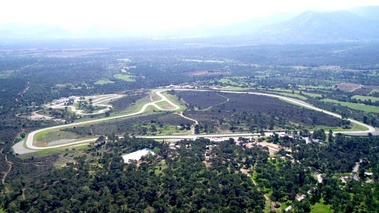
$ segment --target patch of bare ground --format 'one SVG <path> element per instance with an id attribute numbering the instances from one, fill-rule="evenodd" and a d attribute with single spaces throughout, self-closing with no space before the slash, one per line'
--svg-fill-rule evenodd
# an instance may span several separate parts
<path id="1" fill-rule="evenodd" d="M 241 168 L 240 171 L 242 173 L 248 176 L 249 177 L 251 177 L 251 171 L 248 169 Z"/>
<path id="2" fill-rule="evenodd" d="M 204 161 L 203 162 L 206 167 L 207 168 L 211 168 L 212 164 L 211 166 L 211 163 L 206 160 Z"/>
<path id="3" fill-rule="evenodd" d="M 188 71 L 183 74 L 185 74 L 191 76 L 195 76 L 212 75 L 229 75 L 232 73 L 229 71 L 222 71 L 206 70 L 197 70 L 193 71 Z"/>
<path id="4" fill-rule="evenodd" d="M 29 118 L 32 120 L 50 120 L 54 118 L 49 116 L 39 114 L 37 113 L 38 111 L 34 112 L 32 112 L 32 114 Z"/>
<path id="5" fill-rule="evenodd" d="M 1 181 L 1 183 L 4 185 L 5 191 L 7 194 L 9 191 L 5 184 L 6 179 L 11 170 L 13 166 L 13 163 L 12 162 L 8 160 L 8 158 L 6 154 L 3 154 L 3 147 L 0 151 L 0 154 L 4 156 L 5 161 L 8 165 L 8 170 L 4 172 L 3 171 L 3 175 Z"/>
<path id="6" fill-rule="evenodd" d="M 338 89 L 339 89 L 346 92 L 353 92 L 353 91 L 362 87 L 363 86 L 359 84 L 349 83 L 341 83 L 337 85 Z"/>

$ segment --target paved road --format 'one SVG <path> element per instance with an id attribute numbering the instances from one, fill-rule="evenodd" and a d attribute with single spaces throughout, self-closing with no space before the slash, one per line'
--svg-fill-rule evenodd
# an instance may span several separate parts
<path id="1" fill-rule="evenodd" d="M 272 97 L 277 98 L 278 98 L 296 105 L 324 113 L 341 119 L 341 115 L 322 109 L 305 102 L 297 99 L 278 95 L 258 92 L 248 92 L 228 91 L 219 91 L 223 93 L 242 94 L 247 94 Z M 351 135 L 362 135 L 366 136 L 368 133 L 377 134 L 379 133 L 375 128 L 362 122 L 352 119 L 347 119 L 352 123 L 354 123 L 365 127 L 368 130 L 356 131 L 347 131 L 333 132 L 336 133 L 341 133 Z M 186 89 L 176 89 L 174 90 L 185 91 L 215 91 L 213 90 L 206 90 Z"/>
<path id="2" fill-rule="evenodd" d="M 82 125 L 99 122 L 120 118 L 124 118 L 141 114 L 150 106 L 158 108 L 159 110 L 170 111 L 178 110 L 180 107 L 172 102 L 163 95 L 161 94 L 163 91 L 167 91 L 167 89 L 163 89 L 159 90 L 153 90 L 153 92 L 161 98 L 160 100 L 151 102 L 146 104 L 137 112 L 125 115 L 104 118 L 88 121 L 57 126 L 47 128 L 34 131 L 29 134 L 26 140 L 26 148 L 34 150 L 40 150 L 53 148 L 57 148 L 85 143 L 90 142 L 96 140 L 95 138 L 72 142 L 64 144 L 55 145 L 46 147 L 39 147 L 33 145 L 33 140 L 35 135 L 43 131 L 63 128 Z M 273 94 L 262 93 L 258 92 L 248 92 L 226 91 L 219 91 L 225 93 L 246 94 L 267 96 L 281 99 L 291 103 L 297 105 L 317 111 L 336 117 L 341 118 L 341 116 L 335 113 L 324 110 L 302 101 L 296 99 Z M 144 138 L 167 139 L 193 139 L 199 137 L 236 137 L 251 136 L 252 134 L 248 133 L 246 134 L 228 134 L 206 135 L 198 135 L 176 136 L 147 136 Z M 369 133 L 375 133 L 376 131 L 374 127 L 368 125 L 358 121 L 352 119 L 348 119 L 353 123 L 366 127 L 369 130 L 361 131 L 348 131 L 340 132 L 345 134 L 366 135 Z M 170 104 L 174 109 L 164 109 L 160 107 L 157 103 L 165 101 Z M 185 89 L 174 89 L 180 91 L 196 91 L 200 92 L 205 91 L 215 91 L 213 90 L 207 90 Z M 14 151 L 17 153 L 17 150 Z"/>
<path id="3" fill-rule="evenodd" d="M 97 115 L 102 114 L 110 110 L 111 107 L 112 109 L 112 105 L 108 104 L 100 104 L 103 102 L 109 101 L 123 97 L 125 95 L 115 94 L 111 94 L 109 95 L 100 95 L 102 96 L 94 101 L 93 102 L 93 106 L 96 106 L 105 107 L 105 108 L 93 113 L 85 113 L 83 112 L 84 110 L 77 109 L 75 106 L 67 106 L 63 103 L 55 105 L 49 106 L 50 107 L 54 109 L 61 109 L 66 107 L 71 109 L 71 111 L 79 115 Z M 79 97 L 75 98 L 78 99 L 78 98 Z"/>
<path id="4" fill-rule="evenodd" d="M 161 97 L 161 100 L 160 100 L 145 104 L 138 112 L 132 113 L 130 114 L 111 117 L 104 118 L 76 123 L 61 125 L 42 129 L 34 131 L 30 133 L 29 134 L 26 140 L 26 148 L 28 149 L 37 150 L 41 150 L 53 148 L 57 148 L 85 143 L 90 142 L 96 140 L 96 138 L 89 139 L 72 142 L 64 144 L 55 145 L 46 147 L 42 147 L 36 146 L 33 144 L 34 138 L 35 135 L 39 133 L 47 130 L 51 130 L 64 128 L 82 125 L 88 124 L 105 121 L 119 118 L 123 118 L 138 115 L 143 113 L 149 106 L 153 106 L 158 108 L 158 109 L 167 111 L 180 109 L 180 107 L 169 100 L 162 94 L 161 93 L 166 90 L 156 90 L 152 92 L 154 92 L 159 96 Z M 165 101 L 169 103 L 169 104 L 173 106 L 173 109 L 163 109 L 156 104 L 157 103 L 162 102 Z M 18 150 L 13 150 L 17 153 Z M 21 154 L 23 153 L 18 153 Z"/>

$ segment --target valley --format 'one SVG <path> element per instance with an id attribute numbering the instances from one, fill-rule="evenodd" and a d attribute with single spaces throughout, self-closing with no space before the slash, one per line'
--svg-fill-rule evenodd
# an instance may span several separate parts
<path id="1" fill-rule="evenodd" d="M 188 46 L 188 39 L 174 44 L 166 41 L 150 44 L 143 42 L 130 46 L 120 42 L 106 49 L 79 48 L 62 54 L 60 47 L 49 49 L 11 49 L 0 54 L 2 65 L 0 83 L 0 146 L 2 150 L 0 168 L 3 173 L 0 207 L 8 212 L 29 211 L 55 211 L 79 209 L 83 211 L 95 211 L 93 206 L 102 211 L 129 212 L 133 211 L 180 212 L 184 209 L 195 211 L 220 211 L 281 212 L 292 208 L 292 212 L 343 211 L 364 209 L 370 212 L 379 205 L 375 200 L 378 181 L 377 157 L 379 117 L 377 87 L 379 83 L 377 65 L 374 58 L 379 54 L 376 43 L 352 43 L 236 46 Z M 124 163 L 122 156 L 146 149 L 154 153 L 131 163 Z M 94 42 L 92 46 L 105 45 Z"/>

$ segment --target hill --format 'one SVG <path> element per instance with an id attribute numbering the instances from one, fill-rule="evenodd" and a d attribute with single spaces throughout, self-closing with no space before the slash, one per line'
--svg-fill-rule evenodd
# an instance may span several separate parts
<path id="1" fill-rule="evenodd" d="M 367 7 L 360 7 L 354 8 L 348 11 L 354 14 L 368 19 L 379 20 L 379 6 L 371 6 Z"/>
<path id="2" fill-rule="evenodd" d="M 273 43 L 326 43 L 359 41 L 376 40 L 379 38 L 379 21 L 365 18 L 346 11 L 324 12 L 318 12 L 308 11 L 310 12 L 305 12 L 289 20 L 260 28 L 252 37 L 262 42 Z"/>
<path id="3" fill-rule="evenodd" d="M 10 24 L 0 26 L 0 37 L 3 41 L 12 40 L 33 40 L 56 39 L 75 39 L 80 38 L 85 39 L 104 38 L 109 39 L 117 38 L 121 39 L 137 37 L 152 38 L 158 37 L 167 40 L 189 38 L 209 38 L 223 43 L 228 42 L 234 45 L 247 44 L 273 44 L 294 43 L 298 44 L 309 43 L 328 43 L 345 42 L 368 41 L 379 41 L 379 7 L 361 7 L 343 11 L 321 12 L 308 11 L 298 14 L 277 14 L 262 18 L 246 21 L 225 26 L 200 26 L 182 29 L 177 31 L 171 30 L 164 30 L 152 32 L 145 32 L 129 31 L 125 29 L 108 27 L 99 25 L 87 27 L 79 30 L 73 31 L 58 26 Z"/>

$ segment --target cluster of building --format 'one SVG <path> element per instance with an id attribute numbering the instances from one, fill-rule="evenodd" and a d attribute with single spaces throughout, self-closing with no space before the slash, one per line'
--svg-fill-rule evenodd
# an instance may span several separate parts
<path id="1" fill-rule="evenodd" d="M 68 97 L 63 97 L 57 100 L 55 100 L 50 104 L 53 105 L 57 105 L 64 104 L 73 103 L 75 101 L 76 97 L 74 96 L 69 96 L 71 97 L 66 98 Z"/>

